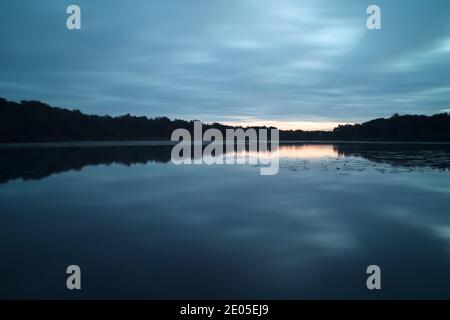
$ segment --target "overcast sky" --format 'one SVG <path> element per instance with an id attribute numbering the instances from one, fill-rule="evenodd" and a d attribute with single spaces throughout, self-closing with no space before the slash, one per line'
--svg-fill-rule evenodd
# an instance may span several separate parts
<path id="1" fill-rule="evenodd" d="M 61 107 L 76 108 L 88 113 L 117 115 L 125 113 L 220 122 L 265 123 L 277 124 L 282 127 L 327 128 L 337 123 L 358 122 L 399 113 L 432 114 L 450 110 L 450 0 L 400 0 L 374 1 L 356 0 L 144 0 L 140 1 L 86 0 L 44 0 L 40 1 L 0 0 L 0 96 L 13 100 L 36 99 Z M 80 5 L 82 13 L 82 30 L 69 31 L 66 27 L 66 7 L 71 4 Z M 382 30 L 369 31 L 366 27 L 366 9 L 369 4 L 379 4 L 382 14 Z"/>

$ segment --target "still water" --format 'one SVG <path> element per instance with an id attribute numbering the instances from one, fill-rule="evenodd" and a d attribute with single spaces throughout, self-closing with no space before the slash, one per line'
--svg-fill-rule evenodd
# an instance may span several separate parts
<path id="1" fill-rule="evenodd" d="M 262 176 L 257 165 L 175 165 L 170 162 L 170 145 L 127 143 L 123 145 L 68 145 L 0 147 L 0 298 L 255 298 L 450 298 L 450 145 L 355 144 L 289 144 L 280 146 L 280 171 L 274 176 Z M 66 290 L 66 266 L 79 265 L 82 271 L 82 290 L 75 292 Z M 381 291 L 369 291 L 366 286 L 366 267 L 373 264 L 381 267 Z"/>

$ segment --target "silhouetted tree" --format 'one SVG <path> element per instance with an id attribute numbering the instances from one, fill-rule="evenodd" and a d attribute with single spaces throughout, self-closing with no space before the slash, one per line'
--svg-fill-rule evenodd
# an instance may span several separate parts
<path id="1" fill-rule="evenodd" d="M 193 132 L 194 122 L 176 119 L 172 121 L 166 117 L 147 118 L 143 116 L 139 117 L 128 114 L 118 117 L 91 115 L 84 114 L 79 110 L 71 110 L 53 107 L 38 101 L 23 101 L 17 103 L 0 98 L 0 142 L 34 142 L 67 141 L 112 140 L 169 140 L 173 131 L 178 128 L 183 128 Z M 280 130 L 280 140 L 343 140 L 406 141 L 450 141 L 450 116 L 447 112 L 431 116 L 417 115 L 401 115 L 395 114 L 389 119 L 375 119 L 361 124 L 349 125 L 341 125 L 331 131 Z M 216 128 L 224 134 L 227 128 L 241 128 L 214 123 L 204 125 L 204 130 L 211 128 Z M 252 127 L 256 129 L 267 127 Z"/>

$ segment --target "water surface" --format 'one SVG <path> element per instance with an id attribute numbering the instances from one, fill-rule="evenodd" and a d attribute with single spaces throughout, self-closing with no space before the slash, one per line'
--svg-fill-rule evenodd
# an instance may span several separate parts
<path id="1" fill-rule="evenodd" d="M 0 298 L 291 298 L 450 298 L 450 149 L 448 145 L 327 143 L 313 144 L 293 143 L 280 146 L 280 172 L 273 176 L 261 176 L 258 165 L 175 165 L 170 162 L 171 144 L 109 144 L 0 147 Z M 67 291 L 65 268 L 73 263 L 82 268 L 82 292 Z M 366 289 L 366 266 L 378 264 L 382 272 L 382 290 L 374 292 Z"/>

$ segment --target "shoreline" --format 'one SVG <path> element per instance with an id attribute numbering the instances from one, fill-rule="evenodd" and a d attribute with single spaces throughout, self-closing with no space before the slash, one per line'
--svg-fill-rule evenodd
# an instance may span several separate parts
<path id="1" fill-rule="evenodd" d="M 92 141 L 70 141 L 48 142 L 20 142 L 0 143 L 0 148 L 6 149 L 9 148 L 55 148 L 59 147 L 63 148 L 70 147 L 121 147 L 144 146 L 167 146 L 179 144 L 179 141 L 161 140 L 94 140 Z M 450 142 L 422 141 L 378 141 L 356 140 L 280 140 L 279 145 L 298 144 L 384 144 L 407 145 L 450 145 Z M 203 141 L 205 146 L 211 142 Z"/>

